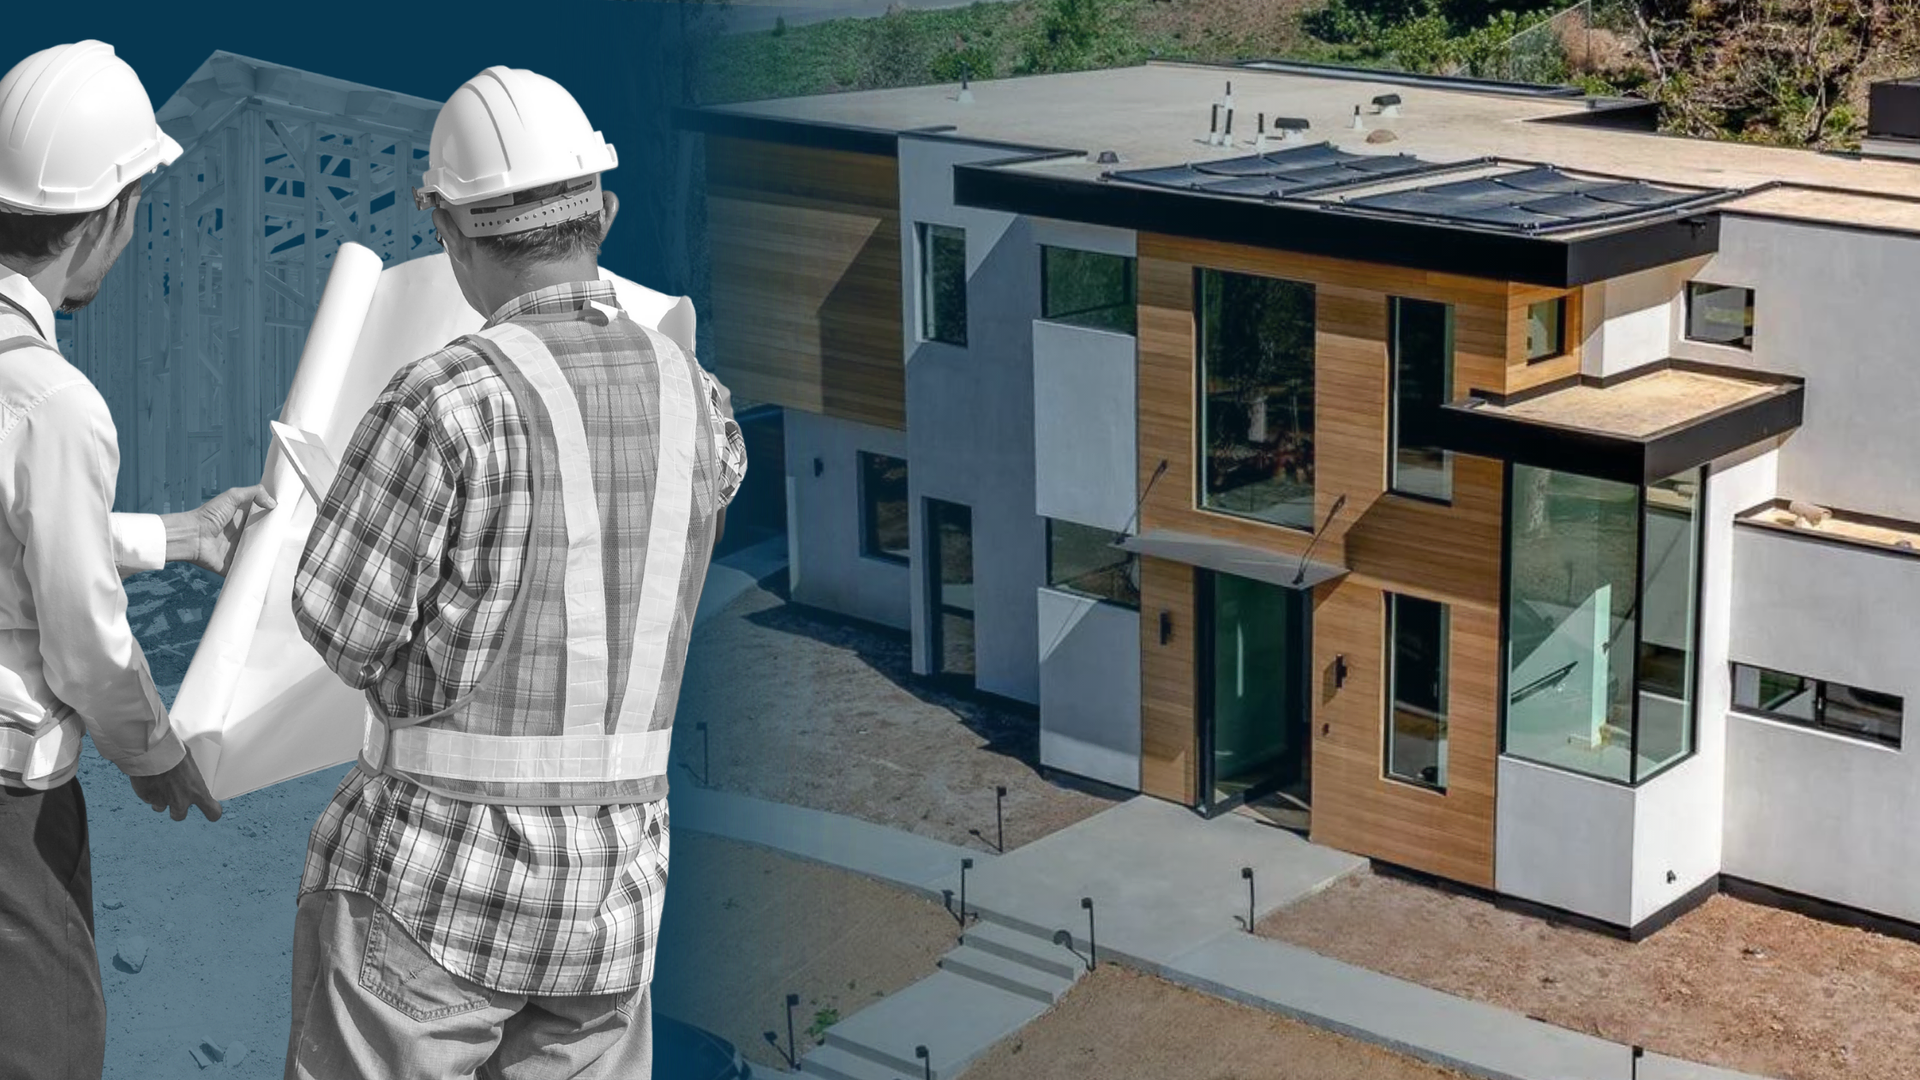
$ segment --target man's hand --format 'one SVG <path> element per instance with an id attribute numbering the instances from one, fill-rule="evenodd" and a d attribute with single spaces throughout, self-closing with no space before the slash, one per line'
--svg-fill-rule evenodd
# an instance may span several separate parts
<path id="1" fill-rule="evenodd" d="M 190 751 L 174 768 L 158 775 L 129 777 L 136 796 L 157 811 L 170 811 L 173 821 L 185 821 L 192 806 L 198 806 L 208 821 L 217 821 L 222 814 L 222 807 L 207 788 Z"/>
<path id="2" fill-rule="evenodd" d="M 193 510 L 163 516 L 167 537 L 167 561 L 185 561 L 224 577 L 228 571 L 240 535 L 255 508 L 271 509 L 277 504 L 260 484 L 247 487 L 229 489 Z"/>

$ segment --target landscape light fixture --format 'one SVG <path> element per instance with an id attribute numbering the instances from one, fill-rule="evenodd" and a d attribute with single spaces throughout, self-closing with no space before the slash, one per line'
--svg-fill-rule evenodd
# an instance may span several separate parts
<path id="1" fill-rule="evenodd" d="M 1254 871 L 1251 866 L 1241 867 L 1241 877 L 1247 882 L 1248 894 L 1248 906 L 1247 929 L 1250 934 L 1255 931 L 1255 884 Z"/>
<path id="2" fill-rule="evenodd" d="M 925 1080 L 932 1080 L 933 1075 L 929 1049 L 925 1044 L 916 1046 L 914 1051 L 916 1058 L 922 1061 L 924 1065 L 924 1074 Z"/>
<path id="3" fill-rule="evenodd" d="M 816 478 L 822 476 L 824 469 L 824 462 L 822 458 L 817 456 L 812 459 L 813 474 Z"/>

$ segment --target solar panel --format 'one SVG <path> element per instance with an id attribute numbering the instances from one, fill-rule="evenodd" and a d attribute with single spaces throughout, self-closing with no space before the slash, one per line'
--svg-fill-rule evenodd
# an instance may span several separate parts
<path id="1" fill-rule="evenodd" d="M 1549 166 L 1540 166 L 1504 175 L 1499 178 L 1502 183 L 1524 191 L 1548 194 L 1561 194 L 1578 193 L 1592 185 L 1594 181 L 1578 179 Z"/>
<path id="2" fill-rule="evenodd" d="M 1226 176 L 1269 175 L 1277 171 L 1275 163 L 1266 155 L 1250 155 L 1216 161 L 1195 163 L 1191 167 L 1200 172 Z"/>
<path id="3" fill-rule="evenodd" d="M 1155 186 L 1181 188 L 1193 188 L 1219 178 L 1198 171 L 1187 165 L 1181 165 L 1126 171 L 1116 171 L 1111 174 L 1114 179 Z"/>
<path id="4" fill-rule="evenodd" d="M 1296 188 L 1298 184 L 1289 178 L 1266 176 L 1246 176 L 1220 179 L 1203 185 L 1199 188 L 1210 193 L 1267 197 L 1282 195 Z"/>

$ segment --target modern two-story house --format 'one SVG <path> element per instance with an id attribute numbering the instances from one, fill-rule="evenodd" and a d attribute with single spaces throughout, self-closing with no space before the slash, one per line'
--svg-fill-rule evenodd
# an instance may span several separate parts
<path id="1" fill-rule="evenodd" d="M 1900 156 L 1920 142 L 1907 85 L 1877 96 L 1872 153 L 1847 157 L 1655 135 L 1648 105 L 1565 90 L 1255 63 L 1148 67 L 701 108 L 682 117 L 706 145 L 717 365 L 738 395 L 784 405 L 792 598 L 912 632 L 915 668 L 1038 706 L 1043 765 L 1216 813 L 1249 799 L 1280 800 L 1314 840 L 1638 936 L 1726 885 L 1877 918 L 1920 923 L 1920 758 L 1902 727 L 1920 692 L 1920 469 L 1911 434 L 1920 427 L 1920 164 Z"/>

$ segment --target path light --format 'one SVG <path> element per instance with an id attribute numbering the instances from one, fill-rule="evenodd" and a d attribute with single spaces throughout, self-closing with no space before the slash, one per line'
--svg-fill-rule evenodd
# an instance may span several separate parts
<path id="1" fill-rule="evenodd" d="M 966 888 L 967 872 L 974 866 L 974 860 L 970 857 L 962 857 L 961 862 L 960 889 L 960 903 L 959 920 L 962 927 L 966 926 L 967 914 L 967 892 Z"/>
<path id="2" fill-rule="evenodd" d="M 1255 926 L 1255 881 L 1253 867 L 1241 867 L 1241 877 L 1247 882 L 1248 894 L 1248 906 L 1247 929 L 1249 933 L 1253 933 Z"/>
<path id="3" fill-rule="evenodd" d="M 1097 949 L 1095 933 L 1094 903 L 1092 897 L 1081 897 L 1080 906 L 1087 912 L 1089 931 L 1089 950 L 1088 967 L 1090 971 L 1097 968 Z"/>
<path id="4" fill-rule="evenodd" d="M 797 1068 L 798 1050 L 794 1032 L 794 1010 L 798 1005 L 800 999 L 798 993 L 788 993 L 785 998 L 786 1016 L 788 1031 L 788 1044 L 790 1048 L 788 1056 L 790 1065 Z"/>
<path id="5" fill-rule="evenodd" d="M 923 1062 L 925 1080 L 932 1080 L 933 1073 L 931 1065 L 930 1055 L 928 1047 L 923 1044 L 915 1047 L 915 1056 Z"/>
<path id="6" fill-rule="evenodd" d="M 996 785 L 996 822 L 997 838 L 996 849 L 1001 855 L 1005 853 L 1003 814 L 1003 802 L 1008 792 L 1006 785 Z"/>
<path id="7" fill-rule="evenodd" d="M 1641 1060 L 1644 1056 L 1645 1051 L 1643 1046 L 1637 1044 L 1632 1046 L 1631 1051 L 1631 1075 L 1634 1080 L 1638 1080 L 1639 1074 L 1639 1065 Z"/>

